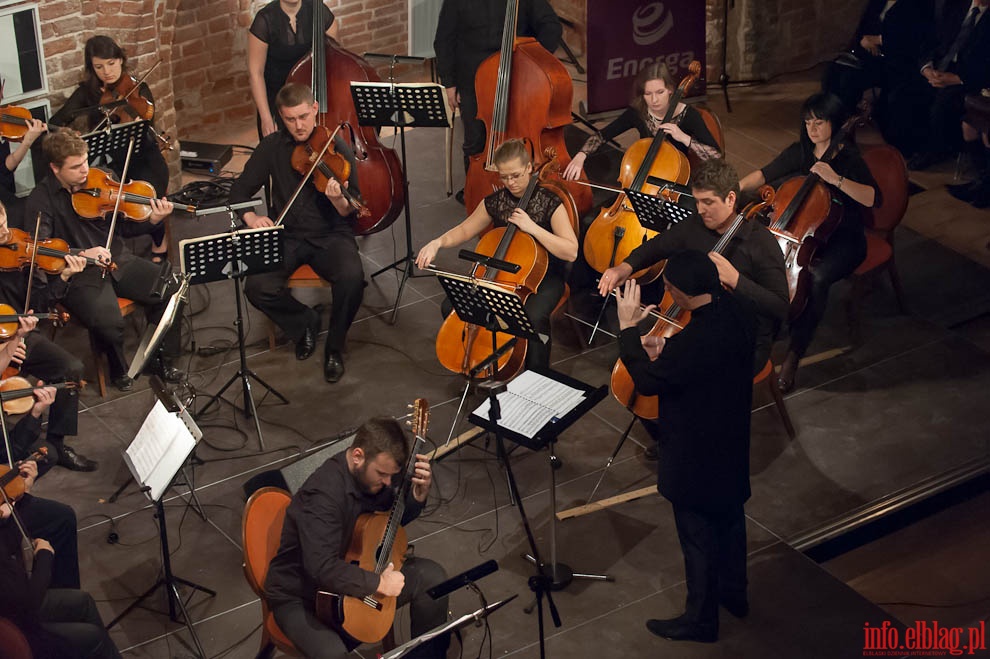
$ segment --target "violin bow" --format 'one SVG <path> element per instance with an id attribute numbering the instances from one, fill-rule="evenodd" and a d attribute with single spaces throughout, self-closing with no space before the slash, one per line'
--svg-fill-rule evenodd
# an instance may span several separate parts
<path id="1" fill-rule="evenodd" d="M 159 58 L 149 69 L 145 74 L 138 79 L 131 91 L 124 95 L 115 102 L 114 107 L 116 107 L 116 103 L 121 103 L 126 104 L 127 100 L 131 94 L 135 93 L 144 82 L 157 67 L 162 63 L 162 59 Z M 104 112 L 104 117 L 92 132 L 99 131 L 104 125 L 104 124 L 109 122 L 111 114 L 110 112 Z M 121 76 L 126 75 L 123 70 Z"/>
<path id="2" fill-rule="evenodd" d="M 28 546 L 33 548 L 33 540 L 27 532 L 15 509 L 13 500 L 9 497 L 4 489 L 0 487 L 0 496 L 2 496 L 2 503 L 6 503 L 10 510 L 12 519 L 14 519 L 15 523 L 23 538 L 26 542 Z M 15 469 L 14 468 L 11 464 L 11 469 Z"/>
<path id="3" fill-rule="evenodd" d="M 314 160 L 312 165 L 309 170 L 299 183 L 286 205 L 275 222 L 273 226 L 280 226 L 299 194 L 310 178 L 312 174 L 322 161 L 322 159 L 333 142 L 342 125 L 341 123 L 334 131 L 323 148 Z"/>
<path id="4" fill-rule="evenodd" d="M 28 281 L 26 288 L 25 300 L 23 309 L 26 314 L 30 310 L 30 305 L 34 274 L 36 265 L 37 248 L 40 231 L 41 212 L 38 212 L 36 220 L 36 226 L 34 238 L 33 248 L 31 252 L 31 256 Z"/>
<path id="5" fill-rule="evenodd" d="M 110 226 L 108 233 L 107 243 L 105 247 L 109 253 L 113 238 L 118 217 L 120 204 L 122 203 L 123 189 L 128 174 L 134 147 L 134 140 L 133 135 L 129 141 L 127 153 L 123 169 L 121 175 Z M 105 278 L 107 269 L 103 269 L 102 277 Z"/>

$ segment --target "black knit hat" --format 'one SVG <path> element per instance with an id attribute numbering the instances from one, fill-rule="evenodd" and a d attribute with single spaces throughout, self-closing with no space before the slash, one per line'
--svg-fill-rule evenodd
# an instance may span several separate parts
<path id="1" fill-rule="evenodd" d="M 677 253 L 668 259 L 663 272 L 664 277 L 675 287 L 690 297 L 708 293 L 716 295 L 721 289 L 717 268 L 708 255 L 699 251 L 689 250 Z"/>

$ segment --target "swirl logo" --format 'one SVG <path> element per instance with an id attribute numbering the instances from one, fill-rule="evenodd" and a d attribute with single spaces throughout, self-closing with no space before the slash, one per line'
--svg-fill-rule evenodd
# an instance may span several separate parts
<path id="1" fill-rule="evenodd" d="M 662 2 L 653 2 L 639 7 L 632 15 L 633 33 L 633 39 L 636 44 L 641 46 L 653 44 L 662 39 L 673 28 L 673 15 L 666 10 Z"/>

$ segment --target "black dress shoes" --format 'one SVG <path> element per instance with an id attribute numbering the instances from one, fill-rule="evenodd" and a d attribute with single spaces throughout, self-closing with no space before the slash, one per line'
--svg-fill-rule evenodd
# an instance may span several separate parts
<path id="1" fill-rule="evenodd" d="M 129 391 L 133 388 L 134 380 L 126 374 L 111 379 L 111 385 L 120 391 L 124 392 Z"/>
<path id="2" fill-rule="evenodd" d="M 649 619 L 646 624 L 649 631 L 658 636 L 671 640 L 687 640 L 706 643 L 713 643 L 717 641 L 718 635 L 717 624 L 709 623 L 700 623 L 688 621 L 682 616 L 677 618 L 664 620 L 656 619 Z"/>
<path id="3" fill-rule="evenodd" d="M 63 445 L 58 453 L 57 464 L 60 466 L 73 471 L 90 472 L 94 471 L 98 468 L 98 463 L 83 456 L 78 454 L 69 446 Z"/>
<path id="4" fill-rule="evenodd" d="M 720 601 L 721 606 L 727 610 L 731 614 L 737 618 L 745 618 L 749 612 L 749 607 L 747 599 L 723 598 Z"/>
<path id="5" fill-rule="evenodd" d="M 317 318 L 314 322 L 307 327 L 302 336 L 296 343 L 296 356 L 297 360 L 307 360 L 313 353 L 316 346 L 316 339 L 319 332 L 319 319 Z"/>
<path id="6" fill-rule="evenodd" d="M 341 354 L 336 351 L 329 351 L 326 355 L 324 366 L 324 374 L 325 380 L 329 383 L 335 383 L 339 381 L 345 372 L 343 360 Z"/>

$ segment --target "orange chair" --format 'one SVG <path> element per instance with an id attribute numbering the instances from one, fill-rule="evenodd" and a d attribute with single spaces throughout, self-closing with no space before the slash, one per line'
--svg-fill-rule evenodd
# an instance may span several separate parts
<path id="1" fill-rule="evenodd" d="M 105 398 L 107 390 L 107 370 L 104 356 L 98 345 L 91 331 L 89 334 L 90 345 L 96 371 L 98 388 L 101 398 Z M 130 299 L 118 297 L 117 300 L 121 316 L 126 317 L 135 311 L 137 305 Z M 57 328 L 53 325 L 51 331 L 50 338 L 54 341 L 55 333 Z M 68 310 L 57 304 L 58 311 L 68 313 Z"/>
<path id="2" fill-rule="evenodd" d="M 6 618 L 0 618 L 0 657 L 7 659 L 32 659 L 33 654 L 27 641 L 23 634 L 15 624 Z"/>
<path id="3" fill-rule="evenodd" d="M 278 551 L 281 533 L 287 507 L 292 499 L 287 491 L 273 487 L 265 487 L 254 492 L 245 505 L 242 523 L 242 540 L 244 559 L 243 565 L 245 576 L 251 588 L 261 598 L 263 624 L 261 643 L 257 657 L 269 657 L 275 648 L 293 656 L 301 656 L 301 654 L 278 627 L 267 605 L 263 587 L 270 562 Z"/>
<path id="4" fill-rule="evenodd" d="M 312 268 L 308 265 L 302 265 L 292 274 L 288 280 L 287 285 L 289 289 L 300 288 L 328 288 L 330 283 L 318 276 Z M 269 320 L 268 337 L 269 349 L 274 350 L 276 346 L 275 331 L 275 324 Z"/>
<path id="5" fill-rule="evenodd" d="M 719 147 L 723 154 L 725 153 L 724 133 L 719 119 L 711 110 L 696 105 L 695 108 L 703 118 L 706 126 Z M 700 160 L 690 151 L 688 157 L 691 168 L 693 169 L 700 165 Z"/>
<path id="6" fill-rule="evenodd" d="M 906 313 L 903 290 L 896 267 L 894 255 L 894 231 L 904 217 L 908 203 L 908 173 L 903 157 L 895 147 L 885 144 L 861 146 L 862 155 L 881 192 L 881 205 L 863 212 L 867 243 L 867 256 L 850 278 L 852 288 L 847 304 L 851 341 L 853 345 L 860 345 L 862 341 L 860 308 L 869 281 L 886 272 L 890 279 L 900 312 Z"/>
<path id="7" fill-rule="evenodd" d="M 768 360 L 765 366 L 754 378 L 753 382 L 754 386 L 764 382 L 768 382 L 768 389 L 774 401 L 775 406 L 779 414 L 788 437 L 792 440 L 797 436 L 781 393 L 775 382 L 774 373 L 774 367 L 772 361 Z"/>

